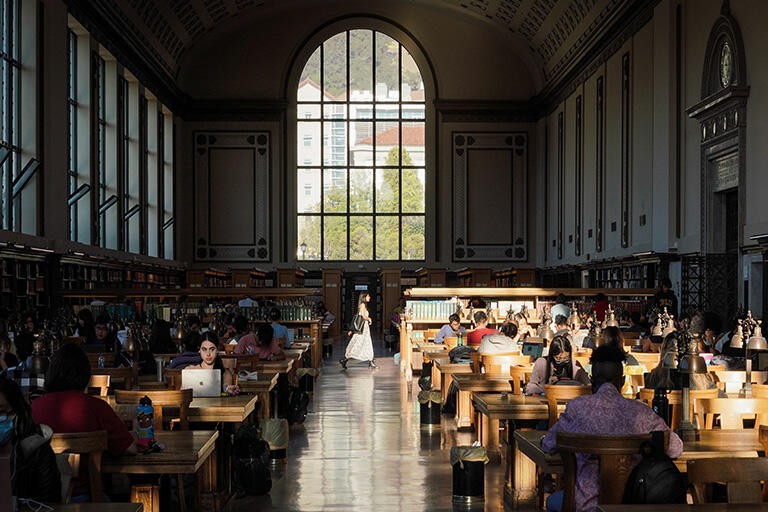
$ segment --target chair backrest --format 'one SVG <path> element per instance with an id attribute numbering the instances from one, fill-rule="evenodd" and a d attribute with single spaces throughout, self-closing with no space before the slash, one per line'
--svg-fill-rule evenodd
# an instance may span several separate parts
<path id="1" fill-rule="evenodd" d="M 168 406 L 179 407 L 179 421 L 181 430 L 188 430 L 189 426 L 188 411 L 189 413 L 189 406 L 193 398 L 193 389 L 183 389 L 181 390 L 152 391 L 148 390 L 130 391 L 116 390 L 115 395 L 115 402 L 118 404 L 138 404 L 144 396 L 148 396 L 152 401 L 152 405 L 154 409 L 154 422 L 156 430 L 163 430 L 163 407 Z"/>
<path id="2" fill-rule="evenodd" d="M 702 424 L 707 429 L 713 429 L 715 415 L 719 415 L 721 429 L 743 429 L 743 419 L 755 417 L 755 429 L 760 425 L 768 425 L 768 399 L 748 398 L 713 398 L 711 399 L 696 399 L 694 407 L 701 428 Z"/>
<path id="3" fill-rule="evenodd" d="M 510 354 L 482 354 L 482 361 L 486 373 L 503 374 L 509 373 L 509 369 L 513 366 L 522 365 L 527 365 L 532 363 L 531 356 L 523 355 L 508 353 Z"/>
<path id="4" fill-rule="evenodd" d="M 52 436 L 50 446 L 55 453 L 69 454 L 69 462 L 73 469 L 74 476 L 78 475 L 83 455 L 87 455 L 91 502 L 104 502 L 102 475 L 102 454 L 107 448 L 107 431 L 95 431 L 93 432 L 71 433 L 57 433 Z M 66 490 L 67 501 L 71 498 L 72 488 Z"/>
<path id="5" fill-rule="evenodd" d="M 525 385 L 529 384 L 532 372 L 532 364 L 527 366 L 511 366 L 510 369 L 511 380 L 514 394 L 522 394 Z"/>
<path id="6" fill-rule="evenodd" d="M 598 497 L 598 504 L 617 504 L 621 503 L 624 491 L 631 469 L 634 455 L 638 454 L 642 443 L 651 440 L 651 434 L 620 435 L 597 435 L 577 434 L 559 431 L 556 434 L 557 448 L 562 455 L 564 466 L 564 493 L 562 511 L 574 510 L 575 484 L 578 477 L 575 454 L 580 453 L 600 456 L 600 487 Z M 665 431 L 664 445 L 666 450 L 669 440 L 669 431 Z"/>
<path id="7" fill-rule="evenodd" d="M 483 364 L 482 363 L 482 358 L 480 353 L 476 351 L 470 352 L 470 356 L 473 373 L 477 374 L 482 373 Z M 487 368 L 485 372 L 488 372 Z"/>
<path id="8" fill-rule="evenodd" d="M 710 366 L 709 374 L 714 374 L 718 387 L 726 392 L 738 392 L 746 381 L 746 371 L 729 371 L 711 370 Z M 751 376 L 752 383 L 763 384 L 768 378 L 768 371 L 752 371 Z"/>
<path id="9" fill-rule="evenodd" d="M 444 343 L 449 351 L 451 349 L 456 347 L 458 343 L 458 338 L 454 336 L 450 337 L 444 337 Z"/>
<path id="10" fill-rule="evenodd" d="M 168 389 L 171 390 L 177 390 L 181 389 L 181 375 L 182 369 L 178 368 L 170 369 L 172 368 L 163 368 L 163 374 L 166 380 Z"/>
<path id="11" fill-rule="evenodd" d="M 90 366 L 97 369 L 98 365 L 99 355 L 104 357 L 104 366 L 110 368 L 114 366 L 115 356 L 114 352 L 107 352 L 105 353 L 88 353 L 86 354 L 89 360 Z"/>
<path id="12" fill-rule="evenodd" d="M 630 376 L 632 388 L 632 393 L 636 394 L 642 389 L 644 388 L 644 374 L 631 374 Z"/>
<path id="13" fill-rule="evenodd" d="M 672 410 L 671 415 L 670 427 L 674 430 L 679 426 L 682 420 L 682 391 L 677 390 L 667 391 L 667 398 Z M 718 397 L 718 388 L 698 390 L 690 390 L 690 409 L 693 413 L 695 409 L 695 404 L 696 400 L 705 399 L 713 399 Z M 655 390 L 652 388 L 642 388 L 639 392 L 641 400 L 651 408 Z M 700 428 L 704 427 L 701 423 Z"/>
<path id="14" fill-rule="evenodd" d="M 631 355 L 635 357 L 638 362 L 646 367 L 646 369 L 650 370 L 658 366 L 660 359 L 660 353 L 642 353 L 632 352 Z"/>
<path id="15" fill-rule="evenodd" d="M 108 375 L 92 375 L 88 384 L 88 388 L 99 388 L 99 396 L 103 397 L 108 395 L 110 384 L 111 377 Z"/>
<path id="16" fill-rule="evenodd" d="M 707 368 L 708 372 L 726 371 L 726 366 L 724 365 L 709 365 Z"/>
<path id="17" fill-rule="evenodd" d="M 630 346 L 635 345 L 635 343 L 640 337 L 641 332 L 635 331 L 622 331 L 622 335 L 624 339 L 625 346 Z"/>
<path id="18" fill-rule="evenodd" d="M 427 329 L 425 335 L 425 340 L 428 341 L 433 341 L 437 335 L 439 333 L 440 329 Z"/>
<path id="19" fill-rule="evenodd" d="M 127 367 L 119 367 L 115 368 L 91 368 L 91 375 L 108 375 L 111 377 L 110 381 L 111 385 L 114 384 L 115 379 L 123 379 L 125 389 L 131 389 L 133 386 L 133 368 Z"/>
<path id="20" fill-rule="evenodd" d="M 768 476 L 768 458 L 764 457 L 750 458 L 712 458 L 691 460 L 687 460 L 687 475 L 688 481 L 693 487 L 693 504 L 711 503 L 711 491 L 708 484 L 723 482 L 727 484 L 727 503 L 732 504 L 754 504 L 762 502 L 762 488 L 761 481 L 765 481 Z"/>
<path id="21" fill-rule="evenodd" d="M 223 365 L 227 368 L 231 368 L 237 372 L 241 370 L 252 371 L 256 371 L 260 360 L 259 356 L 256 354 L 250 354 L 234 355 L 230 355 L 220 356 Z M 235 360 L 234 366 L 226 360 Z"/>
<path id="22" fill-rule="evenodd" d="M 587 367 L 590 363 L 590 355 L 575 355 L 574 358 L 582 367 L 583 368 L 587 368 Z"/>
<path id="23" fill-rule="evenodd" d="M 544 393 L 547 399 L 549 416 L 549 422 L 548 426 L 551 428 L 557 420 L 558 416 L 558 403 L 566 402 L 579 396 L 590 394 L 592 391 L 591 386 L 559 385 L 545 385 Z"/>
<path id="24" fill-rule="evenodd" d="M 768 384 L 752 384 L 752 396 L 755 398 L 763 398 L 768 399 Z"/>
<path id="25" fill-rule="evenodd" d="M 277 338 L 276 339 L 278 344 L 281 349 L 285 349 L 286 341 L 287 343 L 287 338 L 285 337 L 279 337 Z"/>

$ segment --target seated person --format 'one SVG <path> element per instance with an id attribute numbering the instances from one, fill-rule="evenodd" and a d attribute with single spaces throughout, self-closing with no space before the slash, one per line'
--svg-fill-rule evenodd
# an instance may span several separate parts
<path id="1" fill-rule="evenodd" d="M 603 329 L 597 345 L 598 347 L 606 345 L 615 347 L 625 354 L 625 364 L 629 366 L 639 366 L 640 364 L 636 358 L 630 354 L 625 352 L 624 347 L 624 339 L 620 329 L 614 326 L 610 326 Z"/>
<path id="2" fill-rule="evenodd" d="M 249 333 L 249 327 L 248 320 L 242 315 L 238 315 L 234 317 L 233 323 L 234 333 L 229 335 L 227 339 L 227 343 L 229 343 L 233 340 L 237 342 L 244 336 Z"/>
<path id="3" fill-rule="evenodd" d="M 137 445 L 131 433 L 107 402 L 86 393 L 86 389 L 91 377 L 91 370 L 88 358 L 78 344 L 65 344 L 51 359 L 46 377 L 46 394 L 32 402 L 32 413 L 36 423 L 49 425 L 55 433 L 93 432 L 103 430 L 107 432 L 107 449 L 112 455 L 137 454 Z M 73 481 L 73 502 L 89 501 L 89 483 L 87 465 L 81 465 L 79 474 Z"/>
<path id="4" fill-rule="evenodd" d="M 90 309 L 84 308 L 79 311 L 77 315 L 78 322 L 75 336 L 84 338 L 86 344 L 94 343 L 95 334 L 94 327 L 95 322 L 94 319 L 93 314 Z"/>
<path id="5" fill-rule="evenodd" d="M 94 325 L 94 338 L 89 342 L 100 345 L 103 345 L 106 352 L 115 352 L 115 348 L 118 348 L 117 352 L 120 352 L 122 347 L 118 342 L 115 333 L 110 330 L 110 319 L 108 315 L 104 314 L 100 314 L 96 319 Z"/>
<path id="6" fill-rule="evenodd" d="M 274 331 L 271 325 L 267 324 L 259 324 L 255 337 L 256 343 L 255 353 L 258 354 L 260 359 L 265 360 L 284 360 L 286 356 L 278 344 L 276 338 L 274 338 Z"/>
<path id="7" fill-rule="evenodd" d="M 169 368 L 174 369 L 183 369 L 191 365 L 199 365 L 202 361 L 200 353 L 200 347 L 204 338 L 218 345 L 218 338 L 214 332 L 208 331 L 201 336 L 191 332 L 186 335 L 183 340 L 184 352 L 170 361 Z"/>
<path id="8" fill-rule="evenodd" d="M 478 347 L 481 343 L 483 336 L 498 333 L 496 329 L 487 328 L 488 320 L 486 313 L 483 311 L 474 312 L 475 329 L 468 334 L 468 344 L 474 348 Z"/>
<path id="9" fill-rule="evenodd" d="M 449 315 L 449 323 L 442 326 L 438 333 L 435 335 L 434 343 L 439 344 L 444 343 L 444 337 L 454 337 L 461 333 L 465 336 L 466 332 L 465 328 L 460 323 L 460 317 L 456 314 Z"/>
<path id="10" fill-rule="evenodd" d="M 32 399 L 39 397 L 45 392 L 45 373 L 34 373 L 31 368 L 32 344 L 22 343 L 16 345 L 18 364 L 15 366 L 10 366 L 5 370 L 0 373 L 0 377 L 5 377 L 15 382 L 20 386 L 22 394 Z"/>
<path id="11" fill-rule="evenodd" d="M 572 346 L 566 337 L 558 335 L 554 337 L 549 346 L 548 355 L 537 359 L 533 367 L 530 380 L 525 389 L 525 395 L 544 394 L 544 385 L 559 384 L 587 385 L 591 382 L 589 377 L 578 361 L 572 358 Z"/>
<path id="12" fill-rule="evenodd" d="M 703 336 L 699 338 L 698 348 L 700 353 L 713 353 L 715 345 L 717 341 L 717 336 L 722 328 L 722 322 L 718 314 L 712 311 L 708 311 L 703 314 L 704 330 Z"/>
<path id="13" fill-rule="evenodd" d="M 567 324 L 567 317 L 562 315 L 558 315 L 554 318 L 554 322 L 553 331 L 555 336 L 570 336 L 570 331 Z"/>
<path id="14" fill-rule="evenodd" d="M 527 337 L 532 336 L 536 336 L 536 332 L 534 328 L 530 326 L 530 325 L 526 316 L 520 313 L 516 313 L 514 318 L 517 323 L 517 331 L 519 335 L 519 342 L 524 341 Z"/>
<path id="15" fill-rule="evenodd" d="M 641 323 L 641 319 L 642 317 L 640 311 L 635 311 L 630 314 L 628 314 L 629 318 L 628 326 L 624 328 L 625 331 L 630 332 L 645 332 L 646 330 Z M 625 311 L 625 318 L 627 314 Z"/>
<path id="16" fill-rule="evenodd" d="M 199 316 L 195 315 L 190 315 L 187 319 L 187 324 L 191 333 L 192 332 L 199 334 L 203 333 L 202 332 L 202 323 Z"/>
<path id="17" fill-rule="evenodd" d="M 667 353 L 670 352 L 677 354 L 678 332 L 676 331 L 667 335 L 661 348 L 661 354 L 658 366 L 645 375 L 644 383 L 644 387 L 653 389 L 658 388 L 663 388 L 669 390 L 682 390 L 682 384 L 681 376 L 676 369 L 666 368 L 662 367 L 663 362 Z M 690 374 L 690 389 L 694 390 L 709 389 L 715 389 L 717 386 L 710 374 Z"/>
<path id="18" fill-rule="evenodd" d="M 293 331 L 289 329 L 280 323 L 281 317 L 281 311 L 277 308 L 272 308 L 269 313 L 269 317 L 274 333 L 275 338 L 285 338 L 285 348 L 289 348 L 293 343 L 294 338 Z"/>
<path id="19" fill-rule="evenodd" d="M 171 333 L 171 324 L 165 320 L 157 319 L 152 327 L 149 339 L 149 345 L 150 351 L 154 354 L 174 354 L 178 352 L 179 348 L 177 344 L 172 340 Z"/>
<path id="20" fill-rule="evenodd" d="M 202 369 L 217 370 L 221 372 L 222 391 L 230 395 L 235 395 L 239 393 L 239 387 L 234 384 L 234 375 L 231 369 L 224 368 L 221 360 L 218 356 L 218 339 L 214 340 L 215 334 L 209 331 L 204 334 L 199 350 L 200 358 L 200 363 L 188 365 L 185 369 Z"/>
<path id="21" fill-rule="evenodd" d="M 567 319 L 570 315 L 571 312 L 569 307 L 566 302 L 567 302 L 567 297 L 563 293 L 559 293 L 556 298 L 556 302 L 550 309 L 550 316 L 555 319 L 556 319 L 558 315 L 562 315 Z"/>
<path id="22" fill-rule="evenodd" d="M 235 354 L 242 355 L 246 354 L 251 355 L 256 353 L 258 342 L 255 334 L 250 333 L 243 336 L 238 340 L 236 345 L 233 351 Z M 276 344 L 278 342 L 275 340 Z"/>
<path id="23" fill-rule="evenodd" d="M 578 397 L 570 401 L 558 420 L 542 440 L 542 448 L 545 453 L 557 454 L 556 435 L 558 431 L 582 434 L 627 435 L 648 433 L 659 430 L 665 431 L 670 429 L 654 411 L 639 401 L 622 397 L 620 390 L 624 381 L 623 374 L 624 353 L 613 346 L 601 346 L 596 349 L 591 357 L 593 394 Z M 575 497 L 575 511 L 590 511 L 596 509 L 599 490 L 599 457 L 580 454 L 576 454 L 577 467 Z M 673 458 L 680 456 L 683 445 L 676 433 L 670 432 L 669 445 L 666 453 Z M 560 510 L 562 503 L 562 491 L 558 491 L 547 500 L 547 510 Z M 634 459 L 634 464 L 638 464 L 641 458 L 638 454 Z"/>
<path id="24" fill-rule="evenodd" d="M 36 424 L 32 416 L 32 412 L 19 387 L 13 380 L 0 377 L 0 446 L 11 444 L 14 469 L 11 482 L 14 497 L 30 499 L 40 502 L 57 503 L 61 501 L 61 480 L 54 452 L 49 445 L 53 432 L 49 426 Z"/>
<path id="25" fill-rule="evenodd" d="M 17 356 L 11 352 L 12 344 L 8 335 L 3 333 L 4 334 L 0 334 L 0 371 L 5 370 L 8 368 L 17 366 L 19 363 Z"/>
<path id="26" fill-rule="evenodd" d="M 495 354 L 519 352 L 520 348 L 518 342 L 519 338 L 518 333 L 518 326 L 511 322 L 506 322 L 501 327 L 501 332 L 496 332 L 484 335 L 476 352 L 483 354 Z"/>

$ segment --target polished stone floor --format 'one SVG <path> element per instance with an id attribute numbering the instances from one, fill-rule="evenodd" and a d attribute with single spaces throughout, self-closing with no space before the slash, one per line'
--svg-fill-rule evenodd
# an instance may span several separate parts
<path id="1" fill-rule="evenodd" d="M 392 354 L 385 350 L 381 342 L 374 342 L 379 369 L 371 369 L 364 363 L 350 363 L 348 371 L 342 371 L 338 361 L 343 353 L 342 345 L 336 344 L 332 359 L 326 360 L 321 375 L 315 385 L 315 395 L 305 424 L 292 428 L 287 464 L 273 471 L 273 487 L 270 495 L 229 501 L 228 512 L 263 511 L 316 511 L 333 510 L 392 511 L 503 510 L 502 497 L 504 470 L 500 463 L 486 465 L 485 502 L 472 507 L 453 507 L 451 471 L 449 456 L 450 446 L 471 444 L 476 438 L 474 433 L 457 432 L 452 420 L 445 416 L 442 430 L 430 434 L 420 431 L 416 380 L 411 392 L 393 363 Z"/>

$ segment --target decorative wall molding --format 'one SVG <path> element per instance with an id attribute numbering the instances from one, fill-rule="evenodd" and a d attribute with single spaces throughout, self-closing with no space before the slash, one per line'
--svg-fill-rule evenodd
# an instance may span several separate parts
<path id="1" fill-rule="evenodd" d="M 563 235 L 564 213 L 564 193 L 565 183 L 564 160 L 565 119 L 564 121 L 565 112 L 562 110 L 558 113 L 557 128 L 557 243 L 557 259 L 563 259 Z"/>
<path id="2" fill-rule="evenodd" d="M 452 132 L 452 166 L 453 188 L 452 215 L 453 237 L 453 261 L 461 262 L 528 261 L 527 223 L 528 209 L 527 199 L 528 151 L 528 132 Z M 495 204 L 510 207 L 511 219 L 498 223 L 495 218 L 477 218 L 471 216 L 473 211 L 489 211 Z M 502 176 L 510 186 L 511 191 L 486 186 L 488 177 Z M 472 226 L 483 222 L 482 231 L 485 236 L 489 230 L 494 230 L 494 241 L 489 241 L 473 232 Z M 484 164 L 490 158 L 507 163 L 508 169 L 501 168 L 485 169 Z M 470 203 L 470 198 L 480 196 L 482 201 L 477 210 Z M 473 167 L 472 160 L 473 156 L 480 163 Z"/>
<path id="3" fill-rule="evenodd" d="M 207 100 L 192 102 L 183 115 L 186 121 L 271 121 L 276 122 L 280 121 L 285 117 L 288 107 L 288 101 L 282 100 Z"/>
<path id="4" fill-rule="evenodd" d="M 271 258 L 269 177 L 270 173 L 270 132 L 244 131 L 202 131 L 194 133 L 194 175 L 193 186 L 195 249 L 194 262 L 269 262 Z"/>
<path id="5" fill-rule="evenodd" d="M 622 56 L 621 114 L 621 231 L 621 246 L 625 248 L 629 247 L 631 186 L 632 162 L 631 156 L 632 138 L 631 120 L 632 112 L 631 66 L 630 53 L 626 52 Z"/>
<path id="6" fill-rule="evenodd" d="M 596 251 L 600 253 L 603 249 L 604 213 L 604 172 L 605 150 L 605 121 L 604 98 L 604 76 L 598 76 L 596 83 L 596 108 L 595 112 L 596 118 L 596 196 L 595 206 L 596 210 Z"/>
<path id="7" fill-rule="evenodd" d="M 582 232 L 583 210 L 583 115 L 582 94 L 576 97 L 575 132 L 575 149 L 576 153 L 575 162 L 575 229 L 574 237 L 575 255 L 580 257 L 582 250 Z"/>
<path id="8" fill-rule="evenodd" d="M 435 99 L 434 104 L 436 112 L 440 114 L 442 122 L 536 122 L 540 117 L 540 113 L 533 103 L 528 101 L 498 101 L 476 100 L 444 99 Z"/>

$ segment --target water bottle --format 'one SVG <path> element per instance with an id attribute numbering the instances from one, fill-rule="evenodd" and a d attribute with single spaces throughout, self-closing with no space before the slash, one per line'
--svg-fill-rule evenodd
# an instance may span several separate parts
<path id="1" fill-rule="evenodd" d="M 655 413 L 662 418 L 667 425 L 670 426 L 669 409 L 669 403 L 665 388 L 656 388 L 654 394 L 652 401 L 652 408 Z"/>
<path id="2" fill-rule="evenodd" d="M 154 410 L 151 399 L 147 396 L 144 396 L 140 401 L 137 407 L 137 443 L 145 447 L 146 448 L 154 439 Z"/>
<path id="3" fill-rule="evenodd" d="M 461 332 L 460 331 L 457 335 L 457 346 L 463 346 L 463 336 Z"/>
<path id="4" fill-rule="evenodd" d="M 103 353 L 100 353 L 98 356 L 98 360 L 97 367 L 101 369 L 105 367 L 105 357 Z"/>

